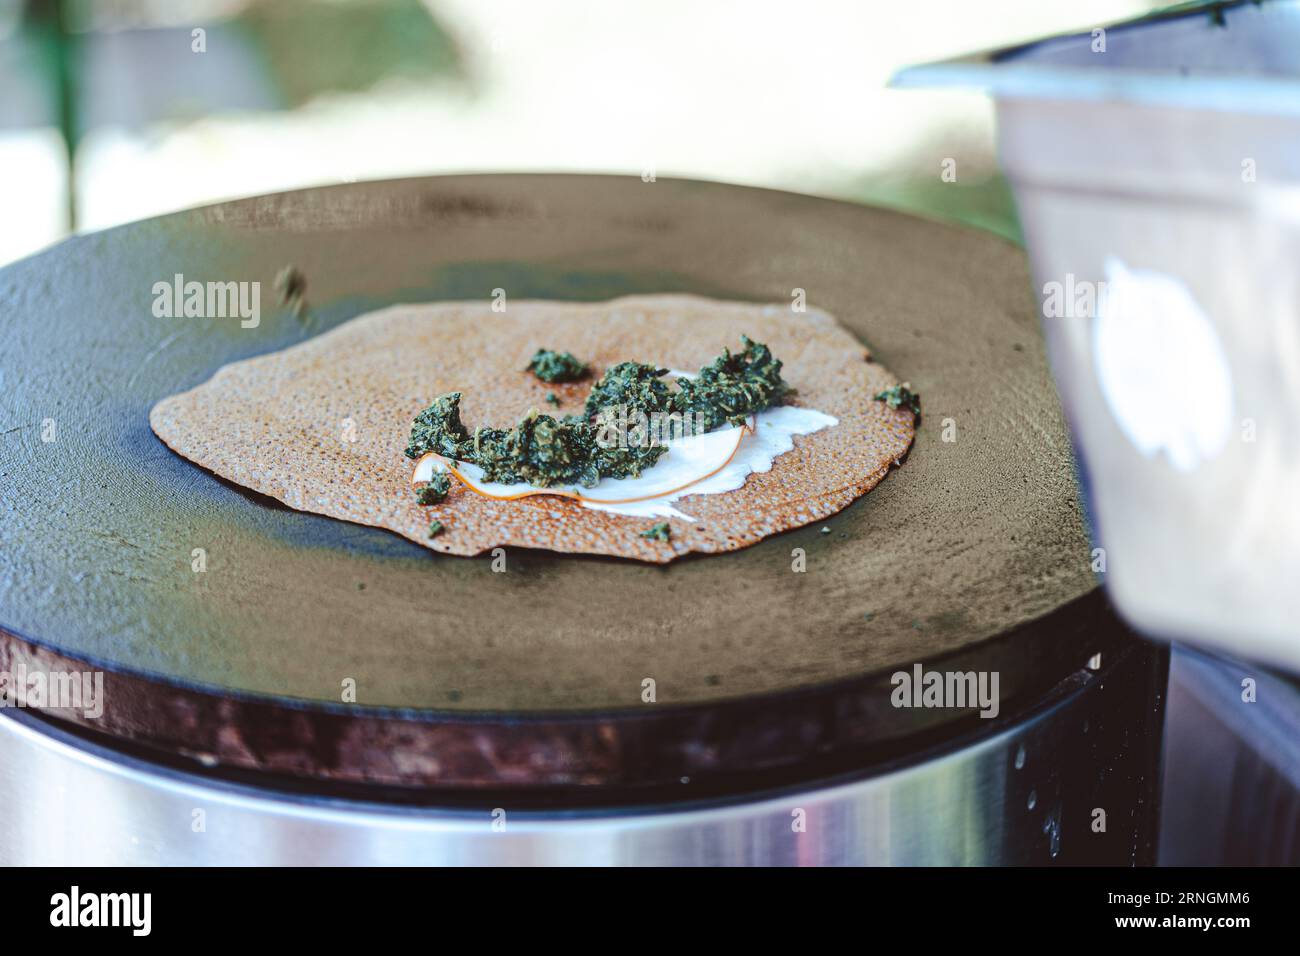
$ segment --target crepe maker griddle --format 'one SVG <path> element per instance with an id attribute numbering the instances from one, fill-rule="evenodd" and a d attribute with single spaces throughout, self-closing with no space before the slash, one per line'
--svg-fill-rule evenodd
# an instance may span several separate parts
<path id="1" fill-rule="evenodd" d="M 447 803 L 491 792 L 550 804 L 675 799 L 791 783 L 917 756 L 990 729 L 972 710 L 894 708 L 889 675 L 914 667 L 999 672 L 1003 723 L 1032 712 L 1091 658 L 1134 646 L 1096 587 L 1068 442 L 1036 324 L 1023 252 L 994 237 L 877 209 L 776 192 L 697 182 L 590 176 L 499 175 L 352 184 L 229 202 L 75 238 L 0 271 L 3 522 L 0 526 L 0 668 L 106 672 L 104 715 L 48 711 L 59 732 L 192 771 L 328 792 Z M 759 302 L 807 301 L 830 311 L 924 397 L 924 420 L 903 466 L 839 515 L 730 554 L 690 557 L 660 568 L 623 560 L 509 549 L 505 574 L 491 560 L 442 557 L 385 531 L 297 512 L 219 478 L 171 452 L 149 430 L 147 412 L 158 399 L 201 383 L 226 363 L 283 348 L 389 303 L 490 298 L 498 288 L 512 298 L 599 300 L 632 293 L 684 292 Z M 261 321 L 155 317 L 153 285 L 184 280 L 261 282 Z M 306 311 L 281 308 L 271 287 L 288 264 L 306 276 Z M 806 573 L 791 570 L 795 548 L 805 553 Z M 206 554 L 206 571 L 193 571 L 195 548 Z"/>

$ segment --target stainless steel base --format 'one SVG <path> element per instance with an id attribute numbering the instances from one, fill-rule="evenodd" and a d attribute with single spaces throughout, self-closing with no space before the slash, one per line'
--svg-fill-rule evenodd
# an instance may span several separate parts
<path id="1" fill-rule="evenodd" d="M 1118 832 L 1149 797 L 1131 788 L 1093 790 L 1123 794 L 1108 809 L 1114 830 L 1097 835 L 1088 827 L 1094 807 L 1087 781 L 1103 781 L 1126 757 L 1101 744 L 1106 707 L 1105 678 L 1083 670 L 1059 687 L 1041 709 L 1019 721 L 920 762 L 859 779 L 745 799 L 628 809 L 555 812 L 484 806 L 479 810 L 405 807 L 283 794 L 156 765 L 88 743 L 25 711 L 0 710 L 0 864 L 300 864 L 596 864 L 689 865 L 708 864 L 961 864 L 1045 863 L 1068 858 L 1131 862 L 1144 834 Z"/>
<path id="2" fill-rule="evenodd" d="M 1300 866 L 1300 679 L 1176 644 L 1171 655 L 1168 711 L 1163 768 L 1163 806 L 1159 859 L 1162 866 Z"/>

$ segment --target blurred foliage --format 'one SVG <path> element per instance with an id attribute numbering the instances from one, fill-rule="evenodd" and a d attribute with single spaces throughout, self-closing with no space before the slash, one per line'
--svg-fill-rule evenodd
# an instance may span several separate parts
<path id="1" fill-rule="evenodd" d="M 325 94 L 366 92 L 396 80 L 426 86 L 436 83 L 458 85 L 469 93 L 473 47 L 462 50 L 450 31 L 422 0 L 101 0 L 20 0 L 0 0 L 0 12 L 13 22 L 15 9 L 24 8 L 22 43 L 10 42 L 0 65 L 28 62 L 42 78 L 21 92 L 13 82 L 0 90 L 0 125 L 57 125 L 66 140 L 71 168 L 80 136 L 95 128 L 120 127 L 139 132 L 161 123 L 182 124 L 220 113 L 251 113 L 293 110 Z M 916 165 L 904 161 L 889 171 L 858 175 L 841 170 L 828 182 L 812 172 L 794 187 L 982 228 L 1020 243 L 1021 234 L 1009 188 L 996 173 L 952 183 L 903 171 Z M 207 29 L 208 52 L 201 62 L 190 60 L 190 33 L 197 25 Z M 76 224 L 76 196 L 68 197 L 69 229 Z"/>
<path id="2" fill-rule="evenodd" d="M 884 206 L 934 219 L 972 226 L 990 231 L 1023 246 L 1023 238 L 1011 189 L 1003 176 L 996 175 L 973 182 L 941 182 L 938 177 L 920 178 L 877 177 L 854 184 L 846 192 L 848 197 L 860 202 Z"/>
<path id="3" fill-rule="evenodd" d="M 324 91 L 363 91 L 388 78 L 451 78 L 463 76 L 463 61 L 450 34 L 435 21 L 420 0 L 372 0 L 344 3 L 315 0 L 278 0 L 253 4 L 234 21 L 264 52 L 264 60 L 275 76 L 286 104 L 298 106 Z"/>

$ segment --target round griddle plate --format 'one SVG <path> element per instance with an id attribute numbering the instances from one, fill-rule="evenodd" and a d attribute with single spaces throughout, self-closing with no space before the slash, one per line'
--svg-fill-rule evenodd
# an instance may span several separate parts
<path id="1" fill-rule="evenodd" d="M 0 664 L 70 669 L 89 663 L 108 671 L 105 714 L 97 720 L 61 715 L 135 743 L 231 765 L 356 781 L 449 786 L 639 783 L 787 765 L 971 721 L 970 712 L 899 710 L 888 705 L 890 672 L 949 661 L 999 672 L 1004 711 L 1067 674 L 1119 632 L 1095 591 L 1068 445 L 1033 314 L 1023 253 L 995 238 L 871 208 L 716 184 L 583 176 L 470 176 L 349 185 L 224 203 L 79 238 L 0 271 L 0 319 L 6 344 L 0 393 L 5 519 L 0 525 Z M 903 468 L 833 519 L 736 552 L 653 567 L 626 561 L 512 550 L 501 573 L 490 559 L 442 558 L 386 532 L 292 511 L 223 481 L 173 454 L 150 432 L 146 413 L 157 399 L 203 382 L 222 364 L 284 347 L 393 302 L 490 297 L 500 287 L 510 297 L 597 300 L 630 293 L 681 291 L 742 300 L 789 302 L 797 289 L 857 333 L 883 363 L 922 392 L 926 417 Z M 261 282 L 261 321 L 154 317 L 154 284 L 180 274 L 187 280 Z M 289 263 L 306 274 L 309 311 L 301 318 L 279 307 L 271 286 Z"/>

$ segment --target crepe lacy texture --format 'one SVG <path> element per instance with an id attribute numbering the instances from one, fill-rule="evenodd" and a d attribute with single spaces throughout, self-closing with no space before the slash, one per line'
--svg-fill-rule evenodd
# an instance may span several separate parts
<path id="1" fill-rule="evenodd" d="M 392 530 L 434 551 L 469 556 L 503 545 L 616 556 L 661 563 L 692 552 L 715 553 L 742 548 L 776 533 L 827 518 L 873 488 L 905 454 L 914 437 L 914 414 L 872 398 L 899 382 L 826 312 L 671 295 L 629 297 L 601 303 L 513 302 L 506 313 L 494 313 L 486 301 L 397 306 L 362 316 L 292 348 L 225 366 L 201 386 L 158 402 L 149 415 L 154 432 L 176 452 L 219 475 L 298 509 Z M 632 357 L 675 369 L 698 369 L 743 335 L 768 344 L 796 394 L 789 402 L 836 416 L 839 425 L 795 439 L 795 449 L 777 458 L 769 472 L 751 474 L 742 488 L 727 493 L 683 497 L 673 506 L 697 520 L 671 519 L 668 541 L 642 538 L 647 519 L 590 510 L 573 501 L 548 496 L 493 502 L 454 483 L 448 498 L 431 508 L 418 505 L 410 487 L 411 462 L 403 455 L 412 418 L 437 395 L 462 391 L 462 414 L 468 427 L 514 421 L 530 408 L 544 408 L 552 391 L 564 410 L 580 411 L 592 381 L 546 384 L 522 369 L 543 345 L 585 357 L 597 379 L 606 368 Z M 430 539 L 430 522 L 441 521 L 445 531 Z"/>

